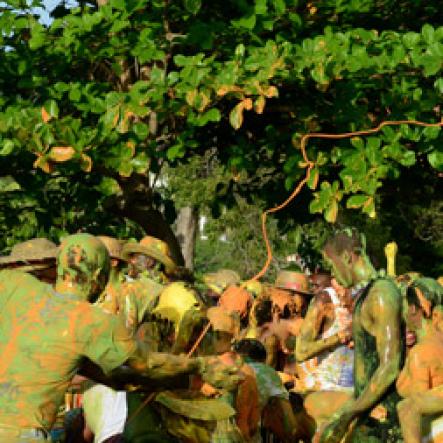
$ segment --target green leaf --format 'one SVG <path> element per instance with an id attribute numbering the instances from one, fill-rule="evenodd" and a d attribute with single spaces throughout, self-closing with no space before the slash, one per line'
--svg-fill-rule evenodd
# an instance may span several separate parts
<path id="1" fill-rule="evenodd" d="M 221 115 L 220 111 L 216 108 L 212 108 L 194 119 L 194 124 L 197 126 L 204 126 L 209 122 L 216 122 L 220 121 L 221 117 Z"/>
<path id="2" fill-rule="evenodd" d="M 286 10 L 286 5 L 285 0 L 274 0 L 273 3 L 275 9 L 277 14 L 280 15 L 282 15 Z"/>
<path id="3" fill-rule="evenodd" d="M 185 148 L 182 143 L 177 143 L 169 148 L 167 151 L 167 156 L 168 160 L 172 161 L 178 158 L 182 158 L 184 156 L 185 152 Z"/>
<path id="4" fill-rule="evenodd" d="M 55 100 L 49 100 L 45 102 L 44 107 L 44 108 L 51 118 L 58 118 L 59 114 L 59 109 L 57 104 Z"/>
<path id="5" fill-rule="evenodd" d="M 35 50 L 40 48 L 45 44 L 45 40 L 46 36 L 44 28 L 39 22 L 32 27 L 31 36 L 30 40 L 29 41 L 29 46 L 31 50 Z"/>
<path id="6" fill-rule="evenodd" d="M 409 49 L 415 48 L 418 43 L 419 43 L 421 38 L 420 34 L 413 32 L 407 32 L 407 33 L 403 35 L 403 42 L 405 46 Z"/>
<path id="7" fill-rule="evenodd" d="M 147 137 L 149 133 L 149 129 L 147 125 L 146 124 L 141 122 L 138 122 L 133 125 L 133 130 L 139 140 L 145 140 Z"/>
<path id="8" fill-rule="evenodd" d="M 333 199 L 327 209 L 325 210 L 324 215 L 326 221 L 331 223 L 335 223 L 337 218 L 338 213 L 338 209 L 339 209 L 337 201 Z"/>
<path id="9" fill-rule="evenodd" d="M 317 187 L 319 179 L 319 172 L 318 168 L 313 168 L 310 173 L 310 175 L 309 179 L 307 183 L 308 187 L 312 190 L 315 190 Z"/>
<path id="10" fill-rule="evenodd" d="M 19 190 L 22 188 L 20 186 L 12 176 L 3 176 L 5 177 L 0 177 L 0 193 L 9 192 Z"/>
<path id="11" fill-rule="evenodd" d="M 435 55 L 426 55 L 422 56 L 422 64 L 424 68 L 424 75 L 426 76 L 430 76 L 434 75 L 440 71 L 442 67 L 443 63 L 443 60 L 441 56 Z"/>
<path id="12" fill-rule="evenodd" d="M 358 194 L 350 197 L 348 199 L 346 203 L 347 208 L 351 208 L 353 209 L 361 207 L 367 202 L 369 198 L 372 198 L 365 195 Z"/>
<path id="13" fill-rule="evenodd" d="M 232 127 L 237 130 L 242 126 L 243 122 L 243 113 L 244 109 L 243 102 L 239 102 L 231 111 L 229 115 L 229 120 Z"/>
<path id="14" fill-rule="evenodd" d="M 422 28 L 421 34 L 426 42 L 426 43 L 430 44 L 434 42 L 434 28 L 429 24 L 425 24 Z"/>
<path id="15" fill-rule="evenodd" d="M 434 83 L 434 87 L 438 90 L 440 94 L 443 94 L 443 78 L 438 78 Z"/>
<path id="16" fill-rule="evenodd" d="M 423 135 L 429 140 L 432 140 L 437 139 L 440 133 L 441 127 L 426 127 L 423 131 Z"/>
<path id="17" fill-rule="evenodd" d="M 413 166 L 416 162 L 416 156 L 414 151 L 409 150 L 405 152 L 402 157 L 399 161 L 399 163 L 406 167 Z"/>
<path id="18" fill-rule="evenodd" d="M 14 143 L 12 140 L 8 139 L 7 139 L 2 142 L 2 146 L 0 150 L 0 156 L 6 156 L 10 154 L 14 149 Z"/>
<path id="19" fill-rule="evenodd" d="M 256 0 L 255 3 L 255 13 L 258 15 L 265 15 L 267 12 L 267 0 Z"/>
<path id="20" fill-rule="evenodd" d="M 364 149 L 364 142 L 362 138 L 360 137 L 352 137 L 350 141 L 353 147 L 354 146 L 356 148 L 361 150 Z"/>
<path id="21" fill-rule="evenodd" d="M 443 171 L 443 151 L 437 150 L 432 151 L 434 152 L 429 153 L 427 157 L 430 164 L 433 168 L 439 171 Z"/>
<path id="22" fill-rule="evenodd" d="M 254 28 L 256 24 L 256 16 L 253 12 L 249 15 L 241 18 L 237 20 L 233 20 L 231 21 L 232 25 L 236 28 L 244 28 L 250 30 L 254 29 Z"/>
<path id="23" fill-rule="evenodd" d="M 184 0 L 184 5 L 187 11 L 195 15 L 200 10 L 201 6 L 201 0 Z"/>

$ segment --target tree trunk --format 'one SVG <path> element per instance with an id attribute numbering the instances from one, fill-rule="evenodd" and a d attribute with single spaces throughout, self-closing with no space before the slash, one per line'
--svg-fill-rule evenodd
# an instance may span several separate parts
<path id="1" fill-rule="evenodd" d="M 120 215 L 130 219 L 140 225 L 148 235 L 158 238 L 167 243 L 170 249 L 171 258 L 174 260 L 177 265 L 182 266 L 185 264 L 183 256 L 181 251 L 180 244 L 171 227 L 167 222 L 161 212 L 155 209 L 147 207 L 143 207 L 136 205 L 129 205 L 124 208 L 117 211 Z"/>
<path id="2" fill-rule="evenodd" d="M 176 236 L 181 247 L 181 250 L 185 261 L 185 265 L 188 269 L 193 270 L 194 264 L 195 245 L 198 231 L 198 209 L 194 207 L 184 207 L 179 211 L 176 223 Z"/>

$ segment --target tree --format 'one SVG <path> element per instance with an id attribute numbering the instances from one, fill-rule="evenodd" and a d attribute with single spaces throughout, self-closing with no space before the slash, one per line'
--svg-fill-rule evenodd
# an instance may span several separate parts
<path id="1" fill-rule="evenodd" d="M 141 229 L 165 239 L 172 245 L 176 259 L 181 260 L 178 244 L 164 218 L 165 211 L 173 215 L 171 203 L 160 198 L 156 190 L 163 165 L 173 166 L 213 150 L 229 179 L 220 183 L 210 207 L 232 206 L 239 196 L 251 204 L 258 195 L 269 206 L 282 199 L 306 171 L 298 148 L 302 134 L 314 131 L 339 132 L 373 127 L 385 119 L 419 119 L 436 123 L 441 120 L 443 27 L 437 27 L 438 7 L 423 2 L 368 0 L 298 2 L 294 0 L 232 0 L 224 1 L 112 0 L 100 6 L 84 1 L 76 8 L 56 7 L 52 24 L 43 26 L 21 0 L 8 0 L 0 20 L 3 32 L 0 38 L 0 105 L 1 167 L 5 193 L 0 210 L 2 219 L 9 220 L 5 249 L 19 239 L 44 231 L 54 237 L 83 227 L 94 232 L 122 230 L 135 236 Z M 443 168 L 443 155 L 440 128 L 388 127 L 378 134 L 339 141 L 314 140 L 308 146 L 308 156 L 316 163 L 309 186 L 315 194 L 304 192 L 299 201 L 330 222 L 336 221 L 342 207 L 361 210 L 372 218 L 383 209 L 390 190 L 417 167 L 424 172 L 423 177 L 441 185 L 438 174 Z M 26 212 L 31 222 L 21 230 L 10 216 L 11 211 L 23 219 Z M 280 224 L 294 215 L 290 208 L 279 219 Z M 46 189 L 63 200 L 54 204 Z M 297 209 L 297 217 L 306 218 L 303 210 Z"/>

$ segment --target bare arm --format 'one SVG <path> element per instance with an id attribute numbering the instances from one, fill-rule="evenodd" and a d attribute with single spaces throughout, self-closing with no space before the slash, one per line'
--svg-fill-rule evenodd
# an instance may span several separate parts
<path id="1" fill-rule="evenodd" d="M 325 295 L 318 300 L 316 300 L 310 305 L 301 328 L 299 336 L 297 337 L 295 355 L 298 362 L 303 362 L 317 355 L 325 350 L 333 348 L 341 342 L 338 334 L 334 334 L 334 335 L 325 339 L 318 339 L 323 324 L 326 316 L 326 312 L 328 302 Z"/>
<path id="2" fill-rule="evenodd" d="M 143 352 L 139 349 L 134 355 L 129 358 L 127 365 L 132 369 L 141 375 L 153 379 L 160 379 L 169 377 L 173 377 L 177 375 L 192 374 L 199 373 L 203 366 L 204 359 L 200 358 L 189 358 L 183 355 L 175 355 L 163 353 L 151 352 Z"/>
<path id="3" fill-rule="evenodd" d="M 379 359 L 379 365 L 373 374 L 366 387 L 357 399 L 347 402 L 331 419 L 322 432 L 320 439 L 320 443 L 338 443 L 346 433 L 352 420 L 378 403 L 383 395 L 395 380 L 400 370 L 401 348 L 401 297 L 394 284 L 388 281 L 382 281 L 376 283 L 372 288 L 365 301 L 366 306 L 362 306 L 362 314 L 371 326 L 370 333 L 375 336 L 377 352 Z M 364 355 L 356 354 L 355 359 L 365 359 Z M 356 348 L 355 353 L 360 351 Z"/>
<path id="4" fill-rule="evenodd" d="M 377 352 L 379 359 L 379 366 L 372 376 L 366 388 L 355 401 L 349 411 L 354 416 L 355 416 L 371 408 L 378 402 L 389 387 L 396 379 L 400 371 L 401 349 L 401 303 L 400 296 L 392 282 L 384 281 L 375 285 L 371 290 L 366 300 L 369 304 L 366 314 L 372 318 L 373 331 L 376 341 Z M 358 356 L 355 358 L 364 358 L 364 356 Z"/>

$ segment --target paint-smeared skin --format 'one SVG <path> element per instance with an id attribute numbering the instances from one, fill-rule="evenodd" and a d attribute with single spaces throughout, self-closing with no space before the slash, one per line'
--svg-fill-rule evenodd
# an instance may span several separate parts
<path id="1" fill-rule="evenodd" d="M 357 428 L 364 429 L 364 434 L 388 442 L 388 429 L 395 427 L 397 421 L 395 408 L 398 398 L 393 384 L 399 372 L 403 352 L 401 318 L 401 295 L 393 283 L 388 280 L 376 280 L 361 296 L 355 307 L 353 321 L 353 335 L 355 347 L 355 366 L 354 370 L 355 388 L 355 398 L 347 404 L 336 415 L 326 428 L 322 435 L 321 442 L 338 443 L 345 434 L 354 418 L 359 418 Z M 373 420 L 369 415 L 372 408 L 380 403 L 387 409 L 387 420 L 382 424 Z"/>
<path id="2" fill-rule="evenodd" d="M 441 330 L 443 315 L 442 306 L 433 309 L 432 320 L 421 318 L 420 325 L 415 331 L 418 337 L 418 342 L 409 352 L 404 366 L 397 381 L 397 391 L 404 398 L 397 406 L 398 413 L 405 443 L 420 443 L 423 437 L 421 424 L 423 416 L 429 416 L 443 413 L 443 364 L 441 356 L 443 355 L 443 334 Z M 438 437 L 431 441 L 440 441 L 442 433 L 437 431 Z M 413 330 L 413 322 L 408 321 L 408 329 Z M 416 317 L 414 313 L 408 315 L 407 321 L 412 316 Z M 416 307 L 409 307 L 409 311 L 416 310 Z"/>
<path id="3" fill-rule="evenodd" d="M 97 308 L 82 300 L 77 296 L 55 293 L 49 285 L 40 282 L 30 275 L 14 271 L 1 271 L 0 276 L 0 287 L 2 294 L 2 311 L 0 325 L 0 351 L 2 355 L 0 362 L 0 384 L 7 395 L 0 395 L 0 423 L 6 424 L 11 423 L 18 427 L 42 427 L 49 430 L 54 421 L 58 408 L 64 399 L 64 393 L 77 369 L 82 355 L 88 357 L 108 372 L 125 361 L 135 350 L 134 343 L 119 320 L 102 312 Z"/>

